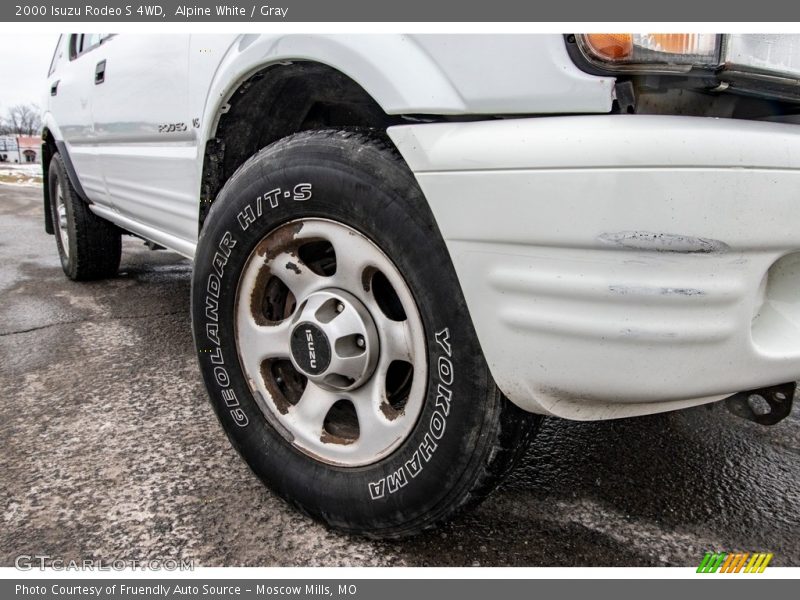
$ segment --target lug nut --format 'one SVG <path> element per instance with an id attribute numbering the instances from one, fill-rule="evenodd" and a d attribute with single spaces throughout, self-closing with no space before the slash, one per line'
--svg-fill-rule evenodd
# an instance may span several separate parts
<path id="1" fill-rule="evenodd" d="M 365 341 L 363 337 L 362 336 L 358 336 L 356 339 L 356 345 L 361 348 L 364 348 L 365 346 Z"/>
<path id="2" fill-rule="evenodd" d="M 343 312 L 345 307 L 344 307 L 343 303 L 338 303 L 336 307 L 336 311 L 340 313 Z"/>

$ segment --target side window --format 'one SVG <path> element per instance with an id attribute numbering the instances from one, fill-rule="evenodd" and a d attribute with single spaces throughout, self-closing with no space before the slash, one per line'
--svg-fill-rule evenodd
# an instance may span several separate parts
<path id="1" fill-rule="evenodd" d="M 84 43 L 83 51 L 85 52 L 99 45 L 103 38 L 103 34 L 83 34 L 83 45 Z"/>
<path id="2" fill-rule="evenodd" d="M 52 58 L 48 72 L 48 77 L 54 73 L 63 55 L 62 43 L 63 39 L 63 35 L 60 35 Z"/>
<path id="3" fill-rule="evenodd" d="M 101 44 L 105 40 L 112 36 L 114 34 L 98 34 L 71 34 L 70 43 L 70 60 L 73 60 L 95 48 Z"/>

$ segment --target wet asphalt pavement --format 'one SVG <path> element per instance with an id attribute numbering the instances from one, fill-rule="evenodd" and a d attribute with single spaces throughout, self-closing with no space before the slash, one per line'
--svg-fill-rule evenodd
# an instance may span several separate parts
<path id="1" fill-rule="evenodd" d="M 769 429 L 735 418 L 721 404 L 652 417 L 596 423 L 546 420 L 534 445 L 506 485 L 477 509 L 441 529 L 404 542 L 378 543 L 336 534 L 296 513 L 262 486 L 232 449 L 208 405 L 193 351 L 189 315 L 190 262 L 172 253 L 148 251 L 139 240 L 127 237 L 120 277 L 104 282 L 76 285 L 62 275 L 53 238 L 42 231 L 40 189 L 0 185 L 0 508 L 0 566 L 12 566 L 18 554 L 44 554 L 63 559 L 193 559 L 195 566 L 393 565 L 428 566 L 684 566 L 697 565 L 706 550 L 774 552 L 773 565 L 800 566 L 800 422 L 797 410 L 783 423 Z"/>

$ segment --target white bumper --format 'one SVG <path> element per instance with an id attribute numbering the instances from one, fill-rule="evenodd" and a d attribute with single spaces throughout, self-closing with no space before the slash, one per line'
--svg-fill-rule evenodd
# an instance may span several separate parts
<path id="1" fill-rule="evenodd" d="M 660 412 L 711 401 L 742 391 L 800 378 L 800 126 L 725 119 L 625 115 L 562 117 L 394 127 L 388 131 L 424 190 L 451 254 L 486 358 L 501 390 L 523 409 L 575 419 L 600 419 Z"/>

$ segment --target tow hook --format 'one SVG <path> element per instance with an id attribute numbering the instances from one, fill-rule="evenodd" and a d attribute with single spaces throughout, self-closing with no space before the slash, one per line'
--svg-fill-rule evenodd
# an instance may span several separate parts
<path id="1" fill-rule="evenodd" d="M 725 400 L 726 406 L 732 414 L 765 426 L 774 425 L 790 415 L 797 382 L 792 382 L 774 386 L 741 392 L 730 397 Z"/>

